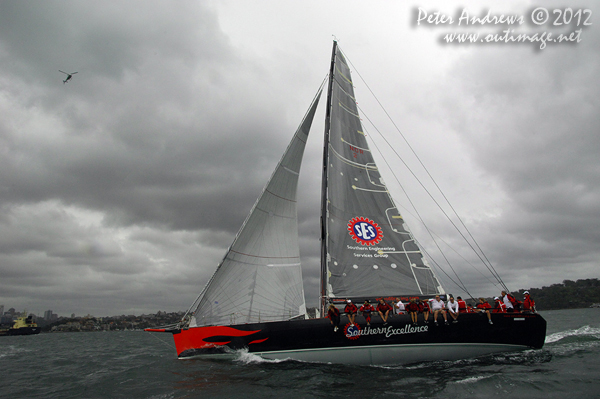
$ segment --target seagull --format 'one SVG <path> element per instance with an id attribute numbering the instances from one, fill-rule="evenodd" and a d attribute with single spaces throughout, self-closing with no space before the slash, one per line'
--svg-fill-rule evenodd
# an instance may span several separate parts
<path id="1" fill-rule="evenodd" d="M 68 81 L 72 79 L 72 75 L 73 75 L 79 72 L 75 72 L 69 73 L 59 70 L 59 72 L 60 72 L 67 75 L 66 79 L 64 81 L 63 79 L 63 84 L 67 83 Z"/>

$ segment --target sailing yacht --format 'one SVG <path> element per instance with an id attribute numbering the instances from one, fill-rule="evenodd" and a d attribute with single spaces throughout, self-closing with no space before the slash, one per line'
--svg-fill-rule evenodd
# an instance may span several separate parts
<path id="1" fill-rule="evenodd" d="M 484 314 L 462 313 L 458 323 L 436 325 L 422 321 L 413 324 L 408 315 L 394 315 L 385 323 L 376 316 L 368 326 L 360 316 L 351 324 L 344 315 L 339 329 L 335 329 L 328 318 L 307 318 L 299 251 L 296 194 L 303 153 L 322 89 L 319 90 L 272 175 L 215 272 L 178 325 L 146 330 L 173 333 L 178 358 L 210 356 L 230 356 L 241 349 L 265 358 L 353 364 L 380 365 L 404 364 L 433 360 L 450 360 L 479 356 L 497 352 L 542 348 L 545 338 L 546 322 L 539 314 L 505 313 L 492 315 L 493 325 Z M 334 40 L 327 93 L 322 178 L 320 315 L 325 314 L 328 306 L 332 304 L 342 309 L 348 299 L 358 304 L 366 301 L 419 298 L 425 301 L 439 295 L 445 300 L 447 294 L 405 223 L 384 182 L 370 150 L 361 124 L 348 63 Z"/>

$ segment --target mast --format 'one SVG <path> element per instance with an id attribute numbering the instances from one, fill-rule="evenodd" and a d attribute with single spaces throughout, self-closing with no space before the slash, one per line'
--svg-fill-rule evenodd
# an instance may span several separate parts
<path id="1" fill-rule="evenodd" d="M 337 48 L 337 41 L 333 40 L 333 44 L 327 95 L 324 138 L 323 161 L 321 212 L 321 286 L 320 299 L 321 315 L 325 314 L 327 303 L 326 297 L 327 293 L 327 275 L 328 271 L 327 264 L 327 213 L 328 187 L 327 183 L 328 175 L 329 142 L 330 122 L 332 103 L 332 93 L 335 64 L 335 60 Z"/>

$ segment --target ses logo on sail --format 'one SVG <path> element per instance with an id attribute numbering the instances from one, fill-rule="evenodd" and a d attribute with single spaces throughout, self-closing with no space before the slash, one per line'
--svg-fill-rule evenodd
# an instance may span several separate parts
<path id="1" fill-rule="evenodd" d="M 368 218 L 360 217 L 355 217 L 348 222 L 348 230 L 351 237 L 359 244 L 369 246 L 378 244 L 383 239 L 383 234 L 381 229 L 378 224 Z"/>

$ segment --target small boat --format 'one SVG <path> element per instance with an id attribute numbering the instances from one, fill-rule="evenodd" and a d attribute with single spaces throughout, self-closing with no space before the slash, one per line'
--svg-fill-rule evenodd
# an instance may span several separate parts
<path id="1" fill-rule="evenodd" d="M 268 359 L 293 359 L 302 361 L 375 365 L 393 365 L 435 360 L 451 360 L 479 356 L 492 353 L 543 347 L 547 322 L 538 314 L 506 313 L 492 315 L 493 325 L 482 312 L 461 314 L 457 323 L 435 325 L 432 320 L 413 323 L 408 315 L 395 315 L 385 322 L 377 316 L 368 324 L 358 315 L 356 323 L 350 323 L 344 315 L 339 329 L 334 327 L 328 318 L 307 318 L 299 251 L 296 194 L 302 157 L 322 89 L 320 88 L 271 177 L 214 274 L 178 324 L 146 331 L 173 333 L 178 358 L 229 356 L 241 349 Z M 420 298 L 425 301 L 439 295 L 445 300 L 447 295 L 391 197 L 372 155 L 360 120 L 349 65 L 334 41 L 328 82 L 321 193 L 321 281 L 319 314 L 324 315 L 331 304 L 341 309 L 350 300 L 360 305 L 365 301 Z"/>
<path id="2" fill-rule="evenodd" d="M 29 335 L 38 334 L 41 332 L 41 328 L 37 326 L 37 325 L 33 319 L 33 315 L 27 316 L 25 311 L 23 316 L 17 318 L 17 319 L 10 328 L 6 329 L 0 329 L 0 336 Z"/>

